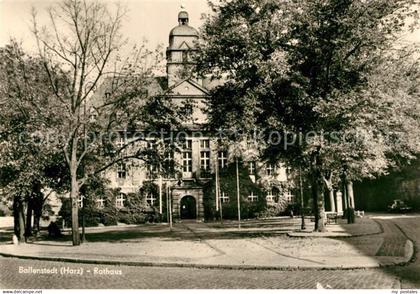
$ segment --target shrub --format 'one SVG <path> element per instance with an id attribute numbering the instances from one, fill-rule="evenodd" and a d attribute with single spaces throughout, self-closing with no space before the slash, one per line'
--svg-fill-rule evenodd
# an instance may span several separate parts
<path id="1" fill-rule="evenodd" d="M 259 186 L 250 179 L 248 169 L 241 164 L 240 163 L 239 172 L 239 178 L 241 198 L 241 218 L 252 218 L 257 217 L 258 214 L 265 209 L 266 205 L 265 195 Z M 220 189 L 230 196 L 229 202 L 222 204 L 222 210 L 223 218 L 228 219 L 236 219 L 237 217 L 236 167 L 235 164 L 231 164 L 220 171 Z M 205 219 L 210 220 L 219 218 L 219 214 L 215 209 L 215 180 L 214 178 L 206 184 L 204 188 L 204 209 Z M 254 202 L 248 202 L 248 196 L 252 193 L 259 198 Z"/>
<path id="2" fill-rule="evenodd" d="M 85 201 L 85 208 L 79 208 L 78 218 L 79 222 L 79 226 L 82 226 L 83 220 L 83 214 L 85 219 L 85 227 L 92 226 L 97 226 L 100 221 L 100 216 L 98 212 L 94 206 L 93 207 L 91 202 Z M 71 227 L 71 199 L 67 198 L 61 198 L 62 205 L 58 214 L 65 221 L 66 227 Z"/>
<path id="3" fill-rule="evenodd" d="M 286 213 L 286 209 L 287 209 L 286 205 L 284 203 L 280 202 L 281 203 L 276 203 L 268 205 L 265 210 L 264 210 L 258 214 L 258 217 L 263 218 L 275 217 L 283 215 Z"/>

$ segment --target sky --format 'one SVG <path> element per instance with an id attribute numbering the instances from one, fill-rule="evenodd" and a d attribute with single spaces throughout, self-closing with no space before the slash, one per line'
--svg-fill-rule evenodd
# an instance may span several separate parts
<path id="1" fill-rule="evenodd" d="M 189 13 L 190 19 L 190 25 L 198 29 L 202 23 L 201 14 L 211 12 L 205 0 L 119 0 L 129 10 L 124 22 L 123 33 L 129 39 L 131 43 L 141 43 L 143 39 L 148 40 L 149 48 L 154 49 L 159 44 L 163 44 L 164 48 L 167 46 L 169 32 L 173 27 L 177 25 L 177 16 L 182 4 Z M 31 8 L 35 7 L 41 22 L 46 18 L 45 10 L 59 0 L 0 0 L 0 46 L 4 46 L 9 40 L 11 36 L 22 42 L 23 48 L 29 51 L 35 50 L 35 42 L 32 33 L 30 32 Z M 420 31 L 414 33 L 405 35 L 405 39 L 409 42 L 415 41 L 420 43 Z M 109 3 L 111 8 L 113 0 L 100 0 Z"/>
<path id="2" fill-rule="evenodd" d="M 189 13 L 190 25 L 198 29 L 202 23 L 201 14 L 210 12 L 208 5 L 206 0 L 119 0 L 128 9 L 128 13 L 124 21 L 123 30 L 124 36 L 128 38 L 132 43 L 140 43 L 145 38 L 148 42 L 150 49 L 154 48 L 159 44 L 167 46 L 170 30 L 178 24 L 177 16 L 182 4 Z M 30 30 L 31 14 L 31 8 L 33 7 L 38 11 L 38 15 L 41 21 L 46 17 L 45 10 L 59 0 L 0 0 L 0 46 L 7 44 L 11 36 L 22 42 L 23 48 L 30 51 L 34 50 L 35 42 L 32 34 Z M 110 0 L 103 0 L 103 2 L 108 2 L 111 9 L 113 5 Z"/>

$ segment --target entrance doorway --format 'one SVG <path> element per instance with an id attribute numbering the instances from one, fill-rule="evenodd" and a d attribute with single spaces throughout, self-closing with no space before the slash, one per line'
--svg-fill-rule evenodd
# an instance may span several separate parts
<path id="1" fill-rule="evenodd" d="M 196 219 L 197 215 L 196 214 L 196 201 L 194 197 L 192 196 L 185 196 L 181 199 L 180 208 L 180 213 L 181 219 Z"/>

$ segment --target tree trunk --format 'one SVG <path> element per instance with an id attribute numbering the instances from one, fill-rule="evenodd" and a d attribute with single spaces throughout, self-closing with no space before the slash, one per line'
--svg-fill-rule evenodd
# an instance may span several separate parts
<path id="1" fill-rule="evenodd" d="M 18 196 L 14 196 L 13 199 L 13 208 L 14 226 L 14 235 L 19 236 L 19 209 Z"/>
<path id="2" fill-rule="evenodd" d="M 71 189 L 70 194 L 72 209 L 72 242 L 74 247 L 80 245 L 80 238 L 79 227 L 78 212 L 79 206 L 78 202 L 79 196 L 79 185 L 77 181 L 77 164 L 76 149 L 74 145 L 73 149 L 71 161 L 70 165 L 71 181 Z"/>
<path id="3" fill-rule="evenodd" d="M 325 230 L 325 213 L 324 196 L 324 192 L 322 188 L 322 184 L 320 182 L 318 177 L 316 186 L 317 202 L 317 210 L 318 216 L 316 220 L 315 229 L 316 231 L 320 232 L 324 232 Z"/>
<path id="4" fill-rule="evenodd" d="M 315 155 L 312 162 L 312 190 L 313 202 L 315 218 L 315 231 L 321 232 L 325 231 L 325 211 L 323 182 L 323 178 L 321 172 L 321 168 L 322 164 L 321 164 L 319 156 Z"/>
<path id="5" fill-rule="evenodd" d="M 33 231 L 37 234 L 39 233 L 40 229 L 40 221 L 42 214 L 42 210 L 44 203 L 46 199 L 40 189 L 40 186 L 37 187 L 39 188 L 36 192 L 36 197 L 33 198 L 33 202 L 32 205 L 34 217 L 33 224 Z"/>
<path id="6" fill-rule="evenodd" d="M 18 196 L 17 203 L 17 212 L 18 228 L 18 232 L 17 236 L 19 241 L 19 243 L 24 243 L 26 242 L 25 237 L 25 231 L 24 208 L 23 201 L 20 196 L 19 198 Z"/>
<path id="7" fill-rule="evenodd" d="M 32 235 L 32 227 L 33 203 L 34 200 L 31 197 L 28 201 L 27 207 L 26 222 L 25 237 L 27 238 Z"/>
<path id="8" fill-rule="evenodd" d="M 345 182 L 346 182 L 345 177 L 343 177 L 342 184 L 342 195 L 344 206 L 344 211 L 347 211 L 348 207 L 347 190 Z"/>
<path id="9" fill-rule="evenodd" d="M 332 212 L 336 212 L 336 208 L 334 196 L 334 189 L 332 188 L 330 189 L 329 190 L 329 194 L 330 208 Z"/>
<path id="10" fill-rule="evenodd" d="M 325 230 L 325 216 L 324 199 L 324 195 L 322 187 L 320 184 L 319 177 L 318 179 L 315 175 L 312 182 L 312 190 L 313 204 L 315 220 L 315 226 L 314 230 L 320 232 L 326 231 Z"/>
<path id="11" fill-rule="evenodd" d="M 353 189 L 353 185 L 352 181 L 347 181 L 347 191 L 348 197 L 349 207 L 355 209 L 354 196 Z"/>

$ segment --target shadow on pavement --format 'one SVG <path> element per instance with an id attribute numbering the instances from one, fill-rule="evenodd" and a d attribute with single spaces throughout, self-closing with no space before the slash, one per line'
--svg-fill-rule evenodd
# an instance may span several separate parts
<path id="1" fill-rule="evenodd" d="M 412 240 L 414 247 L 414 255 L 410 262 L 405 265 L 394 266 L 382 268 L 383 271 L 388 274 L 393 276 L 401 282 L 401 288 L 410 289 L 420 289 L 420 254 L 419 250 L 420 240 L 420 215 L 418 214 L 397 215 L 389 214 L 372 215 L 375 220 L 386 226 L 390 226 L 393 230 L 397 230 L 407 239 Z M 396 240 L 391 237 L 387 241 L 391 244 Z"/>

